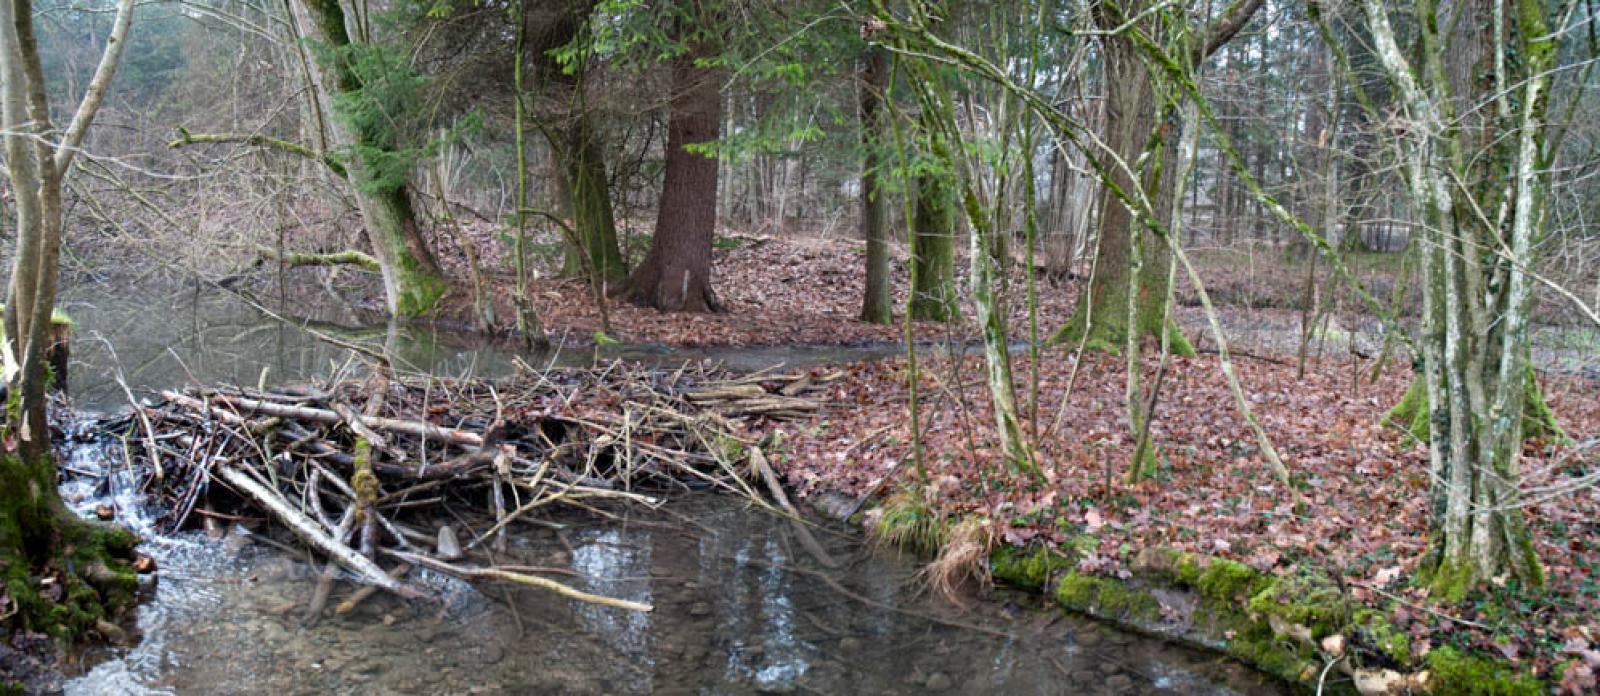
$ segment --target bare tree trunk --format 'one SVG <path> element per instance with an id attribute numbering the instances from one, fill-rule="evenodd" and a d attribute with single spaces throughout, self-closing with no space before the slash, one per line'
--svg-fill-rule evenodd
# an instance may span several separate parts
<path id="1" fill-rule="evenodd" d="M 702 43 L 674 62 L 664 178 L 655 232 L 648 255 L 629 277 L 627 295 L 632 302 L 666 311 L 721 311 L 711 284 L 711 262 L 716 222 L 719 160 L 714 155 L 690 150 L 698 146 L 709 146 L 718 139 L 721 123 L 720 71 L 694 66 L 695 60 L 709 55 L 711 47 Z"/>

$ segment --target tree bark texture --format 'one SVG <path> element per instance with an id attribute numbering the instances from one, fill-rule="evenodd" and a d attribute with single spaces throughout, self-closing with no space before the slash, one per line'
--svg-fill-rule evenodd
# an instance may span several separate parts
<path id="1" fill-rule="evenodd" d="M 530 9 L 527 17 L 528 45 L 524 54 L 534 62 L 539 86 L 559 88 L 553 95 L 566 99 L 566 111 L 548 114 L 544 120 L 552 125 L 544 130 L 557 163 L 559 191 L 570 212 L 577 239 L 566 239 L 563 275 L 575 277 L 591 271 L 602 286 L 626 279 L 627 270 L 619 245 L 607 173 L 605 140 L 591 113 L 585 93 L 586 55 L 580 50 L 576 71 L 568 71 L 553 58 L 552 51 L 577 40 L 586 40 L 585 23 L 593 10 L 593 0 L 547 0 Z"/>
<path id="2" fill-rule="evenodd" d="M 568 244 L 563 266 L 563 275 L 574 276 L 583 274 L 586 267 L 601 283 L 612 283 L 625 279 L 629 273 L 620 250 L 606 168 L 604 145 L 586 113 L 580 112 L 569 116 L 573 121 L 561 143 L 552 142 L 563 174 L 559 182 L 561 193 L 567 199 L 577 237 L 577 245 Z M 581 251 L 588 254 L 586 259 L 576 255 Z"/>
<path id="3" fill-rule="evenodd" d="M 887 51 L 880 47 L 870 47 L 864 59 L 859 84 L 860 122 L 863 152 L 861 183 L 861 233 L 866 242 L 865 257 L 865 288 L 860 319 L 869 323 L 886 324 L 892 322 L 889 245 L 886 203 L 880 177 L 884 95 L 888 87 L 889 71 Z"/>
<path id="4" fill-rule="evenodd" d="M 375 190 L 362 185 L 365 167 L 358 152 L 353 158 L 350 169 L 354 183 L 353 192 L 364 221 L 369 241 L 382 271 L 387 309 L 392 315 L 403 317 L 419 316 L 432 309 L 448 290 L 447 282 L 419 227 L 410 197 L 410 183 Z M 353 44 L 344 12 L 337 0 L 293 0 L 296 19 L 312 39 L 337 49 Z M 322 111 L 331 113 L 330 99 L 333 94 L 345 93 L 360 88 L 356 76 L 343 64 L 325 65 L 314 62 L 312 88 Z M 336 119 L 328 119 L 335 143 L 346 146 L 374 142 L 374 134 L 354 132 Z"/>
<path id="5" fill-rule="evenodd" d="M 1138 334 L 1159 337 L 1164 325 L 1168 254 L 1165 242 L 1154 235 L 1107 185 L 1100 190 L 1097 256 L 1087 295 L 1078 302 L 1068 323 L 1059 331 L 1056 340 L 1074 344 L 1085 339 L 1088 347 L 1115 352 L 1125 345 L 1130 331 L 1129 298 L 1132 264 L 1132 234 L 1143 234 L 1144 257 L 1136 284 L 1137 306 L 1130 328 Z M 1159 146 L 1160 151 L 1140 165 L 1141 156 L 1159 125 L 1166 129 L 1170 124 L 1156 124 L 1159 105 L 1154 80 L 1132 39 L 1110 35 L 1104 40 L 1106 85 L 1105 140 L 1110 153 L 1092 153 L 1111 174 L 1113 181 L 1125 191 L 1143 190 L 1154 206 L 1153 215 L 1163 222 L 1170 219 L 1177 195 L 1175 166 L 1178 142 L 1175 132 L 1168 133 Z M 1193 353 L 1186 341 L 1176 340 L 1175 353 Z M 1136 176 L 1131 176 L 1118 160 L 1135 169 Z M 1140 10 L 1132 6 L 1127 11 L 1131 16 Z M 1121 24 L 1106 18 L 1102 24 Z"/>
<path id="6" fill-rule="evenodd" d="M 1431 585 L 1440 595 L 1455 600 L 1494 577 L 1513 576 L 1527 586 L 1539 586 L 1544 580 L 1517 498 L 1525 411 L 1535 390 L 1528 367 L 1528 322 L 1531 306 L 1536 242 L 1544 233 L 1543 195 L 1550 175 L 1543 164 L 1545 135 L 1544 111 L 1555 47 L 1544 5 L 1537 0 L 1465 0 L 1451 5 L 1448 16 L 1426 3 L 1417 4 L 1418 46 L 1409 54 L 1397 45 L 1385 2 L 1366 0 L 1364 10 L 1378 56 L 1412 125 L 1398 134 L 1407 180 L 1420 226 L 1424 297 L 1422 336 L 1423 388 L 1409 395 L 1413 410 L 1425 395 L 1430 456 L 1433 546 L 1426 570 Z"/>
<path id="7" fill-rule="evenodd" d="M 1102 42 L 1106 86 L 1105 139 L 1109 152 L 1093 153 L 1112 174 L 1112 181 L 1126 191 L 1142 190 L 1152 206 L 1148 214 L 1165 226 L 1180 202 L 1176 168 L 1182 123 L 1158 122 L 1158 115 L 1173 113 L 1156 95 L 1157 76 L 1150 72 L 1134 39 L 1120 27 L 1156 5 L 1148 0 L 1138 0 L 1121 7 L 1097 4 L 1094 19 L 1106 34 Z M 1125 344 L 1129 335 L 1161 337 L 1165 330 L 1173 353 L 1192 356 L 1194 350 L 1166 314 L 1168 250 L 1108 187 L 1102 187 L 1096 265 L 1086 300 L 1078 303 L 1069 322 L 1057 333 L 1056 340 L 1075 342 L 1113 351 Z M 1234 37 L 1261 6 L 1264 0 L 1234 0 L 1197 34 L 1184 34 L 1168 48 L 1192 70 Z M 1130 278 L 1133 234 L 1145 234 L 1143 266 L 1137 278 Z M 1162 40 L 1161 19 L 1141 20 L 1143 30 L 1158 41 Z M 1135 292 L 1136 312 L 1127 313 L 1130 288 Z M 1140 162 L 1154 138 L 1160 138 L 1157 150 Z"/>
<path id="8" fill-rule="evenodd" d="M 912 240 L 911 279 L 911 319 L 946 322 L 957 320 L 960 316 L 959 301 L 955 283 L 954 260 L 955 239 L 961 228 L 956 172 L 949 168 L 953 158 L 940 155 L 949 148 L 936 125 L 926 122 L 930 115 L 924 114 L 917 128 L 937 165 L 922 168 L 916 175 L 911 227 Z"/>
<path id="9" fill-rule="evenodd" d="M 694 66 L 695 60 L 709 55 L 710 47 L 700 42 L 689 54 L 674 60 L 664 179 L 655 231 L 646 257 L 629 278 L 627 296 L 633 302 L 665 311 L 713 312 L 721 309 L 711 284 L 711 264 L 716 223 L 719 162 L 714 155 L 690 151 L 689 146 L 713 144 L 719 137 L 721 122 L 721 71 Z"/>

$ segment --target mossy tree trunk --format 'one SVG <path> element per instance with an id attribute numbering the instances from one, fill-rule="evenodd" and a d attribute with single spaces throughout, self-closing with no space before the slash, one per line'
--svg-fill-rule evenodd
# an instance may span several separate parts
<path id="1" fill-rule="evenodd" d="M 1069 321 L 1057 333 L 1055 340 L 1075 344 L 1081 341 L 1090 348 L 1119 353 L 1131 330 L 1140 336 L 1160 337 L 1166 320 L 1167 251 L 1165 242 L 1155 237 L 1108 185 L 1100 189 L 1096 260 L 1087 293 L 1080 298 Z M 1158 157 L 1140 158 L 1157 127 L 1158 104 L 1154 78 L 1132 40 L 1121 35 L 1109 35 L 1103 40 L 1106 93 L 1104 137 L 1109 153 L 1093 153 L 1123 191 L 1142 189 L 1155 208 L 1150 213 L 1164 225 L 1177 202 L 1175 167 L 1158 167 L 1158 163 L 1176 161 L 1178 138 L 1165 138 Z M 1107 29 L 1123 24 L 1123 14 L 1096 11 L 1097 22 Z M 1142 235 L 1143 261 L 1134 279 L 1133 235 Z M 1173 325 L 1174 353 L 1193 354 L 1192 348 Z M 1133 2 L 1123 11 L 1130 17 L 1150 3 Z M 1129 314 L 1130 292 L 1136 292 L 1136 312 Z"/>
<path id="2" fill-rule="evenodd" d="M 354 149 L 349 169 L 353 190 L 374 255 L 378 260 L 385 288 L 387 310 L 397 317 L 415 317 L 430 311 L 448 290 L 448 284 L 421 231 L 410 197 L 410 182 L 374 182 L 360 152 L 361 146 L 378 147 L 384 139 L 373 133 L 350 127 L 339 119 L 328 119 L 335 144 Z M 293 0 L 297 20 L 309 38 L 337 50 L 352 45 L 352 35 L 347 25 L 345 14 L 338 0 Z M 330 100 L 335 94 L 346 94 L 361 88 L 360 81 L 344 60 L 314 62 L 311 85 L 321 110 L 331 113 Z"/>
<path id="3" fill-rule="evenodd" d="M 1167 313 L 1168 253 L 1166 242 L 1155 237 L 1147 222 L 1133 213 L 1110 186 L 1101 186 L 1095 269 L 1086 292 L 1054 339 L 1117 353 L 1131 335 L 1160 337 L 1165 330 L 1173 354 L 1193 356 L 1194 350 Z M 1097 4 L 1094 15 L 1097 25 L 1107 32 L 1102 41 L 1106 88 L 1105 137 L 1107 152 L 1091 153 L 1111 176 L 1107 183 L 1129 192 L 1141 189 L 1152 207 L 1147 213 L 1164 226 L 1181 204 L 1176 167 L 1158 165 L 1178 161 L 1178 137 L 1169 137 L 1172 124 L 1158 122 L 1157 114 L 1166 111 L 1156 95 L 1155 80 L 1136 41 L 1122 27 L 1156 5 L 1151 0 L 1138 0 L 1123 5 Z M 1200 31 L 1179 35 L 1171 53 L 1196 66 L 1235 37 L 1261 5 L 1263 0 L 1234 0 Z M 1142 267 L 1134 277 L 1131 248 L 1134 234 L 1144 234 Z M 1143 19 L 1141 30 L 1153 37 L 1161 37 L 1160 19 Z M 1140 159 L 1148 144 L 1160 140 L 1159 156 Z M 1129 299 L 1135 299 L 1135 312 L 1128 313 Z"/>
<path id="4" fill-rule="evenodd" d="M 866 243 L 865 258 L 865 285 L 861 315 L 861 321 L 877 324 L 889 324 L 892 320 L 890 281 L 889 234 L 887 223 L 887 206 L 881 181 L 884 102 L 890 75 L 888 52 L 880 47 L 869 47 L 863 59 L 859 87 L 859 110 L 863 155 L 861 181 L 861 233 Z"/>
<path id="5" fill-rule="evenodd" d="M 605 285 L 614 284 L 626 278 L 628 271 L 620 249 L 606 167 L 604 146 L 588 115 L 580 112 L 571 116 L 576 121 L 567 131 L 559 147 L 552 142 L 561 166 L 560 189 L 569 206 L 577 239 L 568 241 L 562 274 L 575 277 L 591 274 L 590 281 Z"/>
<path id="6" fill-rule="evenodd" d="M 1438 596 L 1455 600 L 1493 578 L 1510 576 L 1529 588 L 1543 584 L 1543 573 L 1518 503 L 1519 461 L 1529 403 L 1533 400 L 1538 420 L 1549 420 L 1530 378 L 1527 345 L 1537 247 L 1543 235 L 1545 193 L 1549 175 L 1543 116 L 1557 48 L 1545 5 L 1538 0 L 1466 0 L 1455 5 L 1447 23 L 1434 5 L 1419 3 L 1412 19 L 1418 32 L 1416 49 L 1404 52 L 1396 42 L 1387 2 L 1364 0 L 1364 13 L 1380 60 L 1408 122 L 1417 124 L 1400 135 L 1401 160 L 1419 223 L 1423 277 L 1422 378 L 1395 415 L 1402 418 L 1426 405 L 1430 460 L 1433 548 L 1424 572 Z M 1478 211 L 1501 211 L 1504 221 L 1488 222 Z M 1483 249 L 1504 250 L 1499 256 L 1481 253 Z"/>
<path id="7" fill-rule="evenodd" d="M 46 410 L 47 347 L 56 337 L 52 319 L 57 283 L 62 226 L 62 184 L 114 76 L 133 16 L 133 0 L 120 1 L 104 52 L 68 128 L 61 132 L 52 125 L 44 74 L 33 29 L 31 2 L 0 2 L 0 131 L 4 136 L 7 175 L 16 210 L 16 245 L 4 316 L 6 350 L 18 359 L 15 374 L 8 374 L 10 396 L 0 428 L 0 583 L 10 603 L 4 608 L 6 628 L 45 632 L 61 639 L 76 638 L 114 610 L 130 603 L 137 583 L 126 566 L 113 567 L 113 557 L 129 557 L 134 540 L 131 534 L 112 532 L 79 520 L 66 509 L 59 496 Z M 62 590 L 59 595 L 42 591 L 46 577 Z"/>
<path id="8" fill-rule="evenodd" d="M 1411 439 L 1407 442 L 1429 443 L 1431 433 L 1427 383 L 1424 376 L 1419 375 L 1410 385 L 1400 401 L 1383 418 L 1383 423 L 1402 430 Z M 1527 376 L 1525 385 L 1521 435 L 1525 439 L 1539 439 L 1560 443 L 1568 442 L 1568 437 L 1557 421 L 1554 413 L 1545 398 L 1535 372 L 1530 365 L 1526 370 Z"/>
<path id="9" fill-rule="evenodd" d="M 916 178 L 912 226 L 914 256 L 911 260 L 911 319 L 948 322 L 957 320 L 960 316 L 954 269 L 954 242 L 960 228 L 960 218 L 954 174 L 941 162 L 920 171 Z"/>
<path id="10" fill-rule="evenodd" d="M 535 62 L 540 88 L 557 87 L 556 95 L 567 104 L 562 111 L 549 114 L 542 129 L 558 166 L 557 184 L 575 233 L 565 238 L 562 274 L 571 278 L 592 274 L 589 280 L 602 289 L 625 279 L 628 273 L 617 234 L 607 172 L 605 141 L 588 105 L 586 87 L 588 62 L 591 52 L 589 26 L 594 9 L 592 0 L 548 0 L 531 9 L 524 22 L 530 34 L 524 54 Z M 566 66 L 555 59 L 555 49 L 576 44 L 577 53 Z"/>
<path id="11" fill-rule="evenodd" d="M 367 223 L 368 236 L 378 262 L 385 287 L 387 307 L 391 314 L 403 318 L 420 316 L 431 310 L 448 290 L 448 284 L 425 240 L 418 225 L 408 186 L 400 186 L 375 192 L 357 192 L 358 207 Z"/>

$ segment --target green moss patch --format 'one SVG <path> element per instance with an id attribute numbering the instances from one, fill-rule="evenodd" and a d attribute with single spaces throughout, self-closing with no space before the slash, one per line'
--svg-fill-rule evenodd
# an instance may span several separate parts
<path id="1" fill-rule="evenodd" d="M 136 573 L 128 566 L 137 537 L 130 532 L 71 516 L 54 498 L 54 468 L 49 461 L 27 464 L 14 455 L 0 456 L 0 582 L 9 601 L 4 629 L 44 633 L 65 643 L 75 642 L 134 603 L 138 587 Z"/>
<path id="2" fill-rule="evenodd" d="M 1054 577 L 1071 569 L 1074 564 L 1071 559 L 1044 547 L 1035 547 L 1031 550 L 1006 546 L 998 549 L 990 556 L 991 576 L 1020 588 L 1029 589 L 1041 589 Z"/>
<path id="3" fill-rule="evenodd" d="M 1054 596 L 1058 604 L 1066 608 L 1100 617 L 1136 623 L 1147 623 L 1160 620 L 1161 603 L 1152 595 L 1116 579 L 1073 572 L 1067 572 L 1056 584 Z"/>
<path id="4" fill-rule="evenodd" d="M 1379 655 L 1389 660 L 1395 666 L 1402 666 L 1412 662 L 1410 640 L 1408 635 L 1393 626 L 1387 615 L 1371 609 L 1360 609 L 1353 613 L 1353 625 L 1356 636 L 1360 643 L 1370 647 Z"/>
<path id="5" fill-rule="evenodd" d="M 1020 588 L 1045 590 L 1060 607 L 1131 628 L 1213 648 L 1257 669 L 1294 684 L 1313 687 L 1330 657 L 1319 652 L 1322 639 L 1332 635 L 1344 636 L 1346 665 L 1366 669 L 1393 669 L 1404 674 L 1428 670 L 1430 693 L 1494 696 L 1542 693 L 1537 677 L 1514 670 L 1492 656 L 1467 654 L 1453 647 L 1440 648 L 1421 659 L 1413 657 L 1410 637 L 1396 627 L 1383 608 L 1351 605 L 1331 579 L 1307 572 L 1280 576 L 1259 571 L 1233 560 L 1207 557 L 1166 548 L 1143 549 L 1133 564 L 1134 576 L 1127 579 L 1078 573 L 1073 552 L 1034 547 L 1002 548 L 991 554 L 993 577 Z M 1163 590 L 1189 591 L 1196 600 L 1190 621 L 1168 621 L 1161 599 Z M 1345 678 L 1324 684 L 1327 693 L 1354 693 L 1351 683 Z"/>
<path id="6" fill-rule="evenodd" d="M 1537 696 L 1544 693 L 1543 686 L 1537 678 L 1529 674 L 1522 674 L 1489 658 L 1465 654 L 1453 647 L 1443 646 L 1430 652 L 1426 661 L 1430 673 L 1429 688 L 1432 693 L 1465 696 Z"/>

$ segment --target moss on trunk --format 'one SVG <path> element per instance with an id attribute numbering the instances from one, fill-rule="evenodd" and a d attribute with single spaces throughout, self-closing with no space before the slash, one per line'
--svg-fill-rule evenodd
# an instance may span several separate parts
<path id="1" fill-rule="evenodd" d="M 1407 434 L 1407 444 L 1428 443 L 1431 430 L 1427 394 L 1423 379 L 1419 375 L 1412 383 L 1399 402 L 1382 419 L 1383 424 L 1400 430 Z M 1529 365 L 1525 382 L 1522 433 L 1523 440 L 1538 439 L 1567 444 L 1570 440 L 1558 423 L 1555 414 L 1544 397 L 1534 369 Z"/>
<path id="2" fill-rule="evenodd" d="M 912 301 L 910 310 L 912 319 L 944 322 L 957 321 L 960 317 L 954 275 L 954 240 L 959 228 L 959 211 L 955 197 L 954 183 L 947 173 L 927 173 L 917 178 L 912 230 L 915 257 L 911 260 Z"/>
<path id="3" fill-rule="evenodd" d="M 1127 285 L 1113 285 L 1094 291 L 1110 293 L 1107 297 L 1095 296 L 1093 302 L 1099 309 L 1091 309 L 1088 302 L 1080 300 L 1068 322 L 1059 329 L 1051 341 L 1073 347 L 1082 342 L 1086 349 L 1120 355 L 1128 337 Z M 1141 335 L 1159 337 L 1165 314 L 1164 302 L 1140 302 L 1136 319 Z M 1187 357 L 1194 357 L 1197 353 L 1175 321 L 1168 320 L 1165 325 L 1172 354 Z M 1088 337 L 1083 336 L 1087 324 Z"/>
<path id="4" fill-rule="evenodd" d="M 588 122 L 587 115 L 579 115 L 580 121 L 569 134 L 563 148 L 557 149 L 562 155 L 564 174 L 558 181 L 562 194 L 567 200 L 577 238 L 566 240 L 562 274 L 568 277 L 583 277 L 590 273 L 602 285 L 613 285 L 627 278 L 628 270 L 621 254 L 606 171 L 605 151 Z"/>
<path id="5" fill-rule="evenodd" d="M 57 493 L 54 466 L 48 460 L 28 463 L 12 453 L 0 456 L 0 579 L 10 603 L 0 614 L 10 614 L 3 622 L 7 632 L 19 630 L 44 633 L 67 644 L 76 641 L 133 605 L 139 582 L 129 564 L 137 537 L 128 531 L 77 518 L 64 508 Z"/>

